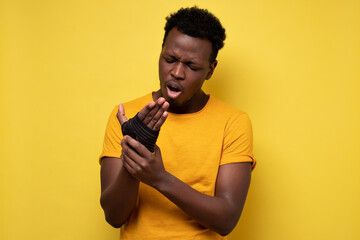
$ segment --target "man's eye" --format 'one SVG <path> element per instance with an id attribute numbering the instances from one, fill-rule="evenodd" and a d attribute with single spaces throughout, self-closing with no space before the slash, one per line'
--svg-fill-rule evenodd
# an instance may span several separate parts
<path id="1" fill-rule="evenodd" d="M 188 65 L 191 70 L 195 71 L 199 70 L 199 69 L 191 65 Z"/>
<path id="2" fill-rule="evenodd" d="M 177 60 L 174 59 L 171 59 L 165 58 L 165 61 L 168 63 L 173 63 Z"/>

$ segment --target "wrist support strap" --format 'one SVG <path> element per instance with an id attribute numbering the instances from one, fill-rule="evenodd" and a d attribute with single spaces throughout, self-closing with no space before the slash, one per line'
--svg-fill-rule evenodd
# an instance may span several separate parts
<path id="1" fill-rule="evenodd" d="M 149 151 L 154 152 L 154 147 L 159 134 L 159 131 L 157 131 L 150 129 L 147 125 L 142 122 L 138 116 L 138 114 L 137 114 L 132 118 L 130 118 L 127 122 L 123 123 L 121 127 L 123 135 L 123 136 L 128 135 L 133 138 L 136 139 L 146 147 Z"/>

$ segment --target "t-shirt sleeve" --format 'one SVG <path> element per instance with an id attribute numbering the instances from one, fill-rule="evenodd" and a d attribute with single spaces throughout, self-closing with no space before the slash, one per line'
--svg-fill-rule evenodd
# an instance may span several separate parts
<path id="1" fill-rule="evenodd" d="M 117 118 L 118 106 L 116 106 L 109 117 L 105 133 L 103 145 L 103 149 L 101 154 L 99 157 L 99 161 L 101 165 L 101 159 L 104 157 L 115 157 L 119 158 L 121 154 L 121 140 L 123 137 L 120 124 Z"/>
<path id="2" fill-rule="evenodd" d="M 223 150 L 220 165 L 231 163 L 242 162 L 252 162 L 252 168 L 254 168 L 256 164 L 256 161 L 253 154 L 253 138 L 251 121 L 246 113 L 242 112 L 233 115 L 229 119 L 226 125 L 225 130 L 224 137 Z"/>

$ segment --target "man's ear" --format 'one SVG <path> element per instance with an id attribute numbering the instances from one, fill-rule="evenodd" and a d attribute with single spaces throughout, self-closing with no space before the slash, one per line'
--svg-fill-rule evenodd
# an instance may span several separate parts
<path id="1" fill-rule="evenodd" d="M 206 80 L 209 80 L 211 77 L 217 65 L 217 60 L 214 61 L 214 62 L 210 64 L 210 69 L 206 77 Z"/>

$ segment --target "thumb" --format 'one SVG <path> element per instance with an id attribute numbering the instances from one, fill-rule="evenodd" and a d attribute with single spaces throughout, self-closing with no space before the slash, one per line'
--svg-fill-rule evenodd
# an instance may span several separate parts
<path id="1" fill-rule="evenodd" d="M 117 115 L 118 121 L 119 119 L 120 125 L 123 125 L 127 120 L 128 122 L 128 120 L 125 115 L 125 110 L 123 105 L 121 104 L 119 104 Z"/>
<path id="2" fill-rule="evenodd" d="M 159 147 L 156 145 L 154 147 L 154 152 L 155 156 L 161 155 L 161 151 Z"/>

